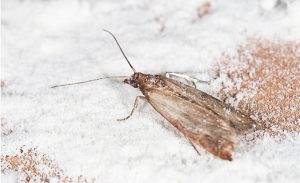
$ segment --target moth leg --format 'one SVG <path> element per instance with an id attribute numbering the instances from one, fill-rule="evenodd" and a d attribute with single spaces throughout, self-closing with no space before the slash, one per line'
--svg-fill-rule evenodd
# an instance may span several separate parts
<path id="1" fill-rule="evenodd" d="M 127 117 L 121 119 L 117 119 L 117 121 L 124 121 L 130 118 L 134 112 L 138 105 L 138 99 L 146 100 L 147 99 L 143 96 L 137 96 L 135 100 L 134 105 L 130 113 Z"/>
<path id="2" fill-rule="evenodd" d="M 188 139 L 188 140 L 190 144 L 194 149 L 197 153 L 198 155 L 202 155 L 200 153 L 193 143 Z"/>
<path id="3" fill-rule="evenodd" d="M 205 81 L 194 78 L 182 73 L 178 72 L 166 72 L 165 75 L 167 78 L 174 77 L 181 78 L 187 81 L 189 85 L 194 86 L 192 87 L 196 88 L 196 83 L 201 83 L 210 84 L 210 81 Z"/>

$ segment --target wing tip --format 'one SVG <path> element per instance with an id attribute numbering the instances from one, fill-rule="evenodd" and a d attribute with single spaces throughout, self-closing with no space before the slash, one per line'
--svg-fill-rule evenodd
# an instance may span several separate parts
<path id="1" fill-rule="evenodd" d="M 221 158 L 222 159 L 232 161 L 232 157 L 234 152 L 235 147 L 235 143 L 231 141 L 227 141 L 229 142 L 224 142 L 221 146 L 221 147 L 218 152 L 217 156 Z"/>
<path id="2" fill-rule="evenodd" d="M 192 144 L 196 146 L 200 145 L 203 148 L 208 152 L 215 156 L 220 158 L 224 160 L 232 161 L 235 147 L 235 143 L 233 141 L 217 142 L 207 140 L 211 138 L 208 136 L 205 137 L 207 138 L 202 138 L 195 142 L 196 141 L 191 140 Z"/>
<path id="3" fill-rule="evenodd" d="M 234 153 L 227 151 L 221 151 L 217 156 L 224 160 L 232 161 L 233 159 L 232 158 L 232 154 Z"/>

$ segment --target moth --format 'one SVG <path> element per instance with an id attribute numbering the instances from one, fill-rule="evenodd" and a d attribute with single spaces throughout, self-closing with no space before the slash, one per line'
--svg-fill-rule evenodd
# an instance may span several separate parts
<path id="1" fill-rule="evenodd" d="M 122 120 L 126 120 L 131 117 L 138 104 L 139 100 L 147 101 L 150 105 L 185 136 L 198 153 L 199 153 L 198 149 L 204 149 L 208 152 L 224 160 L 232 160 L 236 144 L 235 140 L 237 135 L 257 127 L 256 122 L 230 106 L 216 98 L 202 91 L 197 89 L 192 85 L 183 83 L 171 78 L 173 76 L 182 78 L 194 84 L 195 79 L 188 76 L 176 73 L 170 73 L 154 75 L 137 72 L 131 64 L 123 51 L 115 36 L 111 32 L 104 30 L 110 34 L 114 39 L 129 66 L 133 70 L 133 74 L 122 82 L 140 90 L 143 95 L 136 97 L 133 108 L 128 116 Z M 66 84 L 53 86 L 52 88 L 69 85 L 78 84 L 94 81 L 107 78 L 124 78 L 124 76 L 116 76 L 114 77 L 109 77 L 101 78 L 80 82 Z"/>

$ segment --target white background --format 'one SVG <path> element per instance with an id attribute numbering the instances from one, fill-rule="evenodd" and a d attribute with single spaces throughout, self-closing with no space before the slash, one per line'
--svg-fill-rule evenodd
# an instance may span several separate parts
<path id="1" fill-rule="evenodd" d="M 268 182 L 297 182 L 300 178 L 300 136 L 293 134 L 280 142 L 269 136 L 250 144 L 240 142 L 232 162 L 224 161 L 205 153 L 199 156 L 185 139 L 175 130 L 148 104 L 142 104 L 131 118 L 124 122 L 118 122 L 114 119 L 125 117 L 130 111 L 136 96 L 141 95 L 139 91 L 117 80 L 104 80 L 87 84 L 54 89 L 49 89 L 51 85 L 84 80 L 105 76 L 128 75 L 133 74 L 111 37 L 101 29 L 106 28 L 115 34 L 129 59 L 138 71 L 146 73 L 159 73 L 167 71 L 174 71 L 208 73 L 199 76 L 205 79 L 210 79 L 209 71 L 217 59 L 223 52 L 230 53 L 238 44 L 242 44 L 248 37 L 256 36 L 269 39 L 300 40 L 300 1 L 282 1 L 278 7 L 273 0 L 256 1 L 228 0 L 213 0 L 210 14 L 201 18 L 197 18 L 197 9 L 203 1 L 199 0 L 190 1 L 182 0 L 134 0 L 46 1 L 27 1 L 5 0 L 2 3 L 2 31 L 1 80 L 5 82 L 5 86 L 2 90 L 1 117 L 8 121 L 8 125 L 13 131 L 10 135 L 2 137 L 2 155 L 12 155 L 18 152 L 20 147 L 31 148 L 36 147 L 38 151 L 46 154 L 60 166 L 66 175 L 93 178 L 98 182 Z M 21 174 L 6 170 L 1 177 L 3 182 L 19 182 Z M 214 95 L 216 91 L 213 87 L 205 90 Z M 165 30 L 160 31 L 163 25 Z"/>

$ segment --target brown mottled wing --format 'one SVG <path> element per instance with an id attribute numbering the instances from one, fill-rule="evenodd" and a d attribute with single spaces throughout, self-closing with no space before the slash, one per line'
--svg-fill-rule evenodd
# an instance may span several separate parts
<path id="1" fill-rule="evenodd" d="M 235 131 L 229 122 L 209 108 L 204 105 L 199 104 L 195 99 L 198 96 L 186 90 L 186 85 L 181 85 L 168 79 L 162 78 L 166 85 L 164 88 L 154 88 L 149 91 L 146 96 L 150 104 L 164 117 L 190 140 L 195 147 L 201 147 L 205 149 L 209 152 L 223 159 L 231 160 L 235 145 L 234 140 L 236 135 Z"/>

